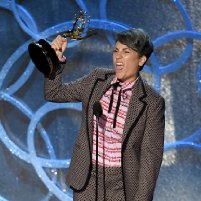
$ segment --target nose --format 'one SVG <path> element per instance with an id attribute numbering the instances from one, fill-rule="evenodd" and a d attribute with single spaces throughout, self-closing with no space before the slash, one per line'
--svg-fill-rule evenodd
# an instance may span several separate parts
<path id="1" fill-rule="evenodd" d="M 118 58 L 122 58 L 122 54 L 119 50 L 119 52 L 117 52 L 116 56 L 117 60 Z"/>

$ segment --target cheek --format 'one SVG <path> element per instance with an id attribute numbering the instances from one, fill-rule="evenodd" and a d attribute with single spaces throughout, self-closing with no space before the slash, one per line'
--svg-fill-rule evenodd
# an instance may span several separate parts
<path id="1" fill-rule="evenodd" d="M 138 62 L 134 61 L 129 61 L 131 62 L 127 63 L 127 71 L 132 74 L 136 72 L 137 70 L 138 72 L 139 65 L 138 67 Z"/>
<path id="2" fill-rule="evenodd" d="M 112 58 L 114 64 L 115 62 L 115 56 L 113 54 Z"/>
<path id="3" fill-rule="evenodd" d="M 135 57 L 131 56 L 128 57 L 124 60 L 128 63 L 126 64 L 132 65 L 136 64 L 137 61 Z"/>
<path id="4" fill-rule="evenodd" d="M 134 70 L 135 66 L 137 65 L 136 61 L 132 60 L 128 60 L 127 63 L 128 68 L 130 71 Z"/>

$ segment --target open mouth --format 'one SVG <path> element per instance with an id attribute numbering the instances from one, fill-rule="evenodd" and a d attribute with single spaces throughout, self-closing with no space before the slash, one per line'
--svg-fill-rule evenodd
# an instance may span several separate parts
<path id="1" fill-rule="evenodd" d="M 116 70 L 122 70 L 124 68 L 123 63 L 119 62 L 117 62 L 116 65 Z"/>

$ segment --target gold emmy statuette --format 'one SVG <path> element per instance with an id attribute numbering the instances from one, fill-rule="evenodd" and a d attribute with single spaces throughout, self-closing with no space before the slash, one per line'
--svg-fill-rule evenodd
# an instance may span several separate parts
<path id="1" fill-rule="evenodd" d="M 39 41 L 31 43 L 28 46 L 28 51 L 31 58 L 37 69 L 45 75 L 43 76 L 50 78 L 50 79 L 54 79 L 55 75 L 58 70 L 59 66 L 59 61 L 55 51 L 47 41 L 43 39 L 40 39 Z M 93 31 L 89 31 L 88 28 L 90 21 L 90 17 L 86 12 L 80 11 L 75 15 L 75 19 L 73 25 L 73 29 L 69 30 L 62 34 L 63 37 L 68 38 L 72 40 L 82 40 L 91 36 L 95 34 L 95 32 Z"/>

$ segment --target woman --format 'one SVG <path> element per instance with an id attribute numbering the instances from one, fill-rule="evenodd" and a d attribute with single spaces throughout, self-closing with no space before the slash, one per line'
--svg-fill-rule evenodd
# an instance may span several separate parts
<path id="1" fill-rule="evenodd" d="M 164 112 L 165 108 L 164 99 L 147 84 L 141 79 L 140 72 L 153 51 L 153 44 L 148 35 L 141 29 L 131 29 L 117 34 L 116 42 L 113 53 L 113 60 L 114 70 L 108 69 L 97 69 L 80 79 L 70 83 L 62 83 L 62 67 L 65 60 L 63 54 L 67 46 L 67 42 L 65 38 L 58 36 L 52 41 L 51 46 L 55 51 L 61 64 L 56 72 L 56 77 L 53 79 L 45 78 L 45 96 L 46 100 L 56 102 L 63 102 L 78 101 L 82 102 L 82 119 L 80 131 L 74 147 L 70 166 L 68 171 L 67 180 L 68 185 L 74 190 L 74 200 L 85 200 L 132 201 L 151 201 L 153 198 L 154 190 L 162 161 L 164 141 Z M 102 110 L 102 114 L 98 120 L 98 140 L 96 136 L 97 131 L 96 126 L 97 119 L 93 113 L 93 107 L 96 102 L 100 103 Z"/>

